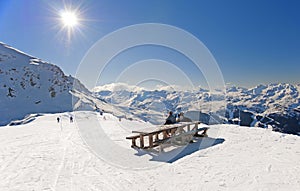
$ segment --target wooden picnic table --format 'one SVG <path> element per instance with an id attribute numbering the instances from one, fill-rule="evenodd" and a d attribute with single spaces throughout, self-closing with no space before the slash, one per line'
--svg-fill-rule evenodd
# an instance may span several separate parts
<path id="1" fill-rule="evenodd" d="M 146 149 L 155 147 L 160 145 L 169 141 L 172 142 L 176 141 L 182 143 L 190 142 L 195 135 L 202 136 L 207 136 L 206 133 L 208 129 L 208 127 L 197 128 L 200 123 L 201 122 L 197 121 L 195 122 L 182 122 L 170 125 L 159 125 L 154 128 L 146 128 L 132 131 L 133 135 L 126 137 L 126 139 L 131 139 L 132 143 L 131 147 L 135 148 L 139 148 Z M 203 133 L 199 135 L 198 133 L 199 131 L 203 131 Z M 148 142 L 147 146 L 144 142 Z"/>

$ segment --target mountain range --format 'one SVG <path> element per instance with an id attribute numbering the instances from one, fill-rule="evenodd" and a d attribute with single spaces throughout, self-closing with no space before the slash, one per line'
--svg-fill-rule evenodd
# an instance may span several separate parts
<path id="1" fill-rule="evenodd" d="M 174 111 L 175 113 L 184 112 L 186 116 L 209 124 L 216 123 L 227 123 L 238 124 L 246 126 L 257 126 L 265 128 L 273 127 L 273 130 L 288 133 L 298 134 L 300 131 L 300 98 L 299 94 L 300 90 L 300 85 L 287 84 L 283 83 L 279 84 L 259 85 L 253 88 L 245 88 L 233 86 L 226 88 L 226 96 L 215 94 L 204 88 L 199 88 L 192 90 L 178 90 L 171 87 L 165 87 L 155 90 L 148 90 L 135 86 L 119 83 L 110 84 L 97 87 L 90 91 L 77 79 L 71 76 L 65 75 L 63 71 L 57 66 L 22 52 L 1 42 L 0 44 L 0 125 L 14 124 L 16 120 L 23 119 L 26 115 L 34 113 L 52 113 L 79 110 L 93 110 L 100 108 L 119 117 L 134 118 L 139 118 L 154 124 L 159 124 L 163 123 L 168 111 Z M 214 106 L 223 101 L 226 105 L 222 108 Z"/>
<path id="2" fill-rule="evenodd" d="M 288 133 L 298 134 L 300 131 L 300 85 L 295 85 L 282 83 L 265 85 L 259 85 L 253 88 L 245 88 L 232 86 L 226 88 L 226 98 L 210 93 L 210 91 L 202 88 L 191 90 L 173 90 L 167 87 L 159 90 L 148 90 L 141 88 L 120 83 L 116 83 L 94 88 L 93 92 L 98 98 L 115 105 L 147 121 L 157 124 L 163 123 L 168 111 L 172 111 L 176 113 L 185 112 L 185 116 L 211 124 L 218 123 L 224 123 L 237 124 L 245 126 L 254 126 L 266 128 L 273 128 L 273 130 Z M 227 106 L 223 109 L 214 109 L 214 105 L 217 105 L 223 98 Z"/>

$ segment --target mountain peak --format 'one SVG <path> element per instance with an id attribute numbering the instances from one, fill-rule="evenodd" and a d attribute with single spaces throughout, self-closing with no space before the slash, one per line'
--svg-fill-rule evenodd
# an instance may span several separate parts
<path id="1" fill-rule="evenodd" d="M 300 107 L 299 87 L 297 88 L 293 85 L 285 83 L 276 83 L 278 84 L 260 85 L 250 89 L 233 86 L 227 88 L 226 100 L 221 96 L 208 90 L 192 91 L 179 90 L 175 91 L 164 91 L 154 90 L 150 91 L 134 89 L 134 91 L 129 91 L 131 88 L 126 88 L 126 84 L 122 84 L 123 88 L 129 90 L 120 94 L 120 89 L 108 89 L 104 86 L 94 93 L 101 99 L 114 104 L 122 108 L 126 108 L 132 113 L 147 121 L 149 120 L 153 123 L 158 124 L 164 123 L 165 115 L 168 111 L 183 112 L 194 110 L 211 115 L 211 113 L 220 113 L 224 116 L 219 116 L 214 114 L 213 118 L 220 118 L 216 121 L 223 122 L 234 123 L 240 120 L 240 114 L 243 121 L 241 123 L 246 126 L 256 126 L 267 127 L 269 124 L 283 131 L 297 133 L 300 129 L 300 123 L 298 115 L 295 110 Z M 225 111 L 221 111 L 216 106 L 221 100 L 226 101 L 227 105 Z"/>
<path id="2" fill-rule="evenodd" d="M 72 96 L 71 91 L 75 82 L 77 84 L 81 84 L 78 80 L 70 76 L 66 76 L 62 70 L 57 66 L 43 61 L 7 45 L 3 43 L 0 43 L 0 114 L 1 112 L 0 121 L 0 125 L 4 125 L 8 123 L 12 120 L 23 118 L 26 115 L 31 113 L 71 111 L 73 109 L 72 104 Z M 86 88 L 82 84 L 79 90 L 87 92 Z"/>

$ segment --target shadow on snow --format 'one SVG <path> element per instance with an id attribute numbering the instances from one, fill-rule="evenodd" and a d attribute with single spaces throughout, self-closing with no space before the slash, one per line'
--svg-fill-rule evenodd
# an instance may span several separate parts
<path id="1" fill-rule="evenodd" d="M 185 145 L 176 147 L 171 150 L 166 152 L 166 149 L 170 149 L 170 147 L 174 147 L 175 146 L 165 147 L 164 151 L 160 152 L 156 150 L 152 149 L 153 150 L 148 150 L 136 149 L 137 153 L 134 155 L 140 156 L 145 155 L 147 154 L 152 156 L 152 160 L 151 158 L 150 161 L 156 161 L 161 162 L 172 163 L 180 159 L 197 151 L 211 147 L 216 145 L 221 144 L 226 140 L 222 138 L 212 138 L 206 137 L 208 138 L 199 138 L 193 141 L 195 142 Z"/>

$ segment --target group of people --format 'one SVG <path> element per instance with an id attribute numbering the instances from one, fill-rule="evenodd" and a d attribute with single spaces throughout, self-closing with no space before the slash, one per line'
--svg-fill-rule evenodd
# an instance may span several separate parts
<path id="1" fill-rule="evenodd" d="M 71 115 L 70 117 L 69 120 L 70 118 L 70 123 L 73 123 L 73 117 Z M 60 117 L 57 117 L 57 123 L 61 122 L 60 121 Z"/>
<path id="2" fill-rule="evenodd" d="M 174 124 L 180 122 L 191 122 L 193 121 L 189 118 L 185 117 L 183 112 L 180 113 L 176 115 L 174 115 L 172 111 L 169 111 L 168 117 L 167 118 L 164 124 L 165 125 Z M 70 116 L 70 123 L 73 123 L 73 118 L 74 117 Z M 61 122 L 60 121 L 60 117 L 57 117 L 57 123 Z M 105 116 L 104 115 L 104 120 L 106 120 Z M 119 121 L 121 121 L 121 118 L 119 118 Z"/>
<path id="3" fill-rule="evenodd" d="M 174 116 L 172 111 L 170 111 L 168 116 L 164 125 L 174 124 L 180 122 L 192 122 L 192 120 L 186 117 L 185 117 L 183 112 L 180 113 L 176 116 Z"/>

